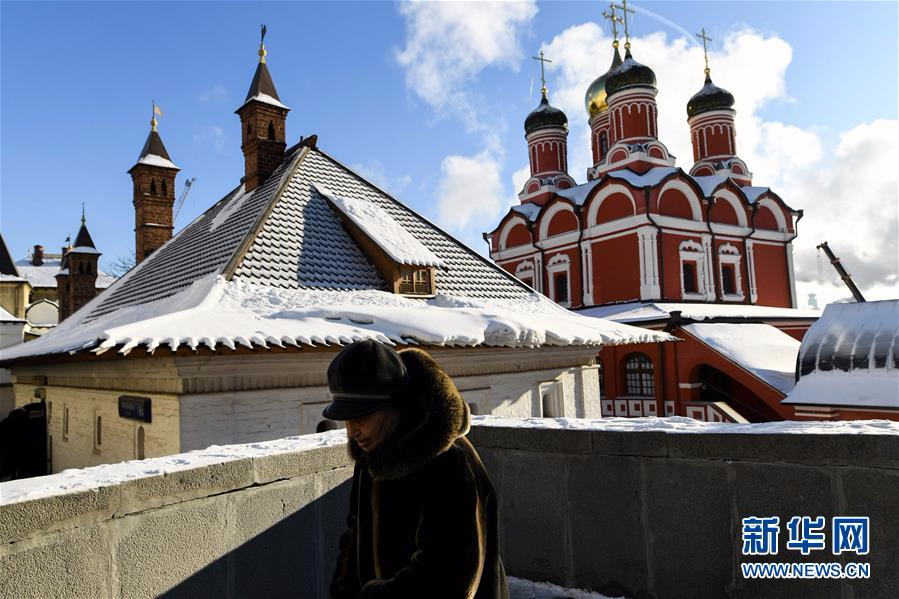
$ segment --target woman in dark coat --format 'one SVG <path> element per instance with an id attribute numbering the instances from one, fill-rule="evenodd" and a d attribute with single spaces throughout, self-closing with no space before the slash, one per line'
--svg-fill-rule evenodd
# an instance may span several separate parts
<path id="1" fill-rule="evenodd" d="M 505 572 L 500 558 L 496 494 L 476 450 L 464 436 L 469 430 L 470 411 L 452 382 L 427 353 L 416 348 L 396 352 L 388 346 L 372 340 L 351 344 L 330 365 L 327 378 L 335 401 L 324 411 L 327 418 L 347 421 L 348 449 L 355 462 L 346 532 L 340 537 L 340 553 L 329 591 L 334 599 L 379 598 L 402 599 L 508 599 Z"/>

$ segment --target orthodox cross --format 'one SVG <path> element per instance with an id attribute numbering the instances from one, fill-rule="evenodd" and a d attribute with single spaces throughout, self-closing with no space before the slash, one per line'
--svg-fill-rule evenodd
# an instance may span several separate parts
<path id="1" fill-rule="evenodd" d="M 704 54 L 705 64 L 705 74 L 708 75 L 710 71 L 709 67 L 707 49 L 707 43 L 713 40 L 707 36 L 703 26 L 699 34 L 695 34 L 698 38 L 702 40 Z"/>
<path id="2" fill-rule="evenodd" d="M 617 23 L 623 23 L 623 20 L 615 14 L 616 8 L 614 4 L 609 4 L 610 12 L 603 11 L 602 14 L 603 18 L 610 21 L 611 29 L 613 36 L 613 44 L 617 47 L 618 36 Z"/>
<path id="3" fill-rule="evenodd" d="M 634 10 L 627 7 L 627 0 L 622 0 L 621 5 L 610 4 L 610 7 L 618 9 L 622 11 L 622 22 L 624 26 L 625 36 L 626 41 L 625 46 L 626 49 L 629 49 L 630 45 L 629 38 L 628 17 L 628 13 L 634 14 L 636 12 Z"/>
<path id="4" fill-rule="evenodd" d="M 540 62 L 541 71 L 541 75 L 542 93 L 545 97 L 547 90 L 545 83 L 545 74 L 544 67 L 545 63 L 551 63 L 552 61 L 544 58 L 544 52 L 541 50 L 539 53 L 539 57 L 537 56 L 531 58 Z"/>

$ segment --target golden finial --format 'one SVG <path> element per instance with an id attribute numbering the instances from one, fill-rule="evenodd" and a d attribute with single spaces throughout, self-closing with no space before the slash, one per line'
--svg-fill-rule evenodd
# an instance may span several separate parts
<path id="1" fill-rule="evenodd" d="M 695 34 L 698 38 L 702 40 L 704 54 L 705 66 L 704 72 L 707 77 L 710 73 L 710 70 L 708 60 L 707 43 L 713 40 L 707 36 L 703 26 L 700 33 Z"/>
<path id="2" fill-rule="evenodd" d="M 531 57 L 535 60 L 539 61 L 541 66 L 541 82 L 542 86 L 541 91 L 543 99 L 546 99 L 547 95 L 547 90 L 545 80 L 544 63 L 551 63 L 552 61 L 544 58 L 544 53 L 542 50 L 539 52 L 539 56 Z"/>
<path id="3" fill-rule="evenodd" d="M 259 62 L 263 64 L 266 63 L 265 57 L 267 52 L 264 46 L 264 38 L 266 34 L 267 30 L 266 26 L 263 23 L 261 26 L 261 37 L 260 46 L 258 52 L 259 58 Z"/>
<path id="4" fill-rule="evenodd" d="M 627 0 L 622 0 L 621 5 L 610 4 L 610 8 L 616 8 L 622 11 L 622 16 L 620 22 L 622 22 L 624 26 L 625 38 L 625 49 L 628 50 L 630 49 L 628 19 L 628 13 L 634 14 L 636 12 L 632 9 L 627 7 Z"/>
<path id="5" fill-rule="evenodd" d="M 154 100 L 152 103 L 151 119 L 150 123 L 152 132 L 157 132 L 157 126 L 158 122 L 156 118 L 157 115 L 161 117 L 162 113 L 161 109 L 156 105 Z"/>

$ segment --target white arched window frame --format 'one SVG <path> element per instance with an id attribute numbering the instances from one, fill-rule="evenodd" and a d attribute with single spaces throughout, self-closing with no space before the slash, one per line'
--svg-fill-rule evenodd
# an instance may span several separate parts
<path id="1" fill-rule="evenodd" d="M 772 198 L 763 198 L 757 201 L 759 206 L 769 209 L 772 213 L 778 226 L 778 231 L 782 232 L 786 232 L 786 220 L 783 213 L 777 203 Z"/>
<path id="2" fill-rule="evenodd" d="M 559 253 L 553 256 L 547 263 L 547 271 L 549 274 L 549 295 L 552 300 L 564 307 L 570 307 L 572 299 L 571 286 L 571 261 L 567 254 Z M 566 278 L 567 294 L 567 299 L 561 302 L 556 296 L 556 275 L 564 273 Z"/>
<path id="3" fill-rule="evenodd" d="M 500 232 L 498 245 L 500 250 L 504 250 L 507 249 L 507 244 L 508 236 L 512 229 L 517 225 L 524 225 L 527 229 L 527 222 L 521 217 L 514 217 L 507 221 Z"/>
<path id="4" fill-rule="evenodd" d="M 716 202 L 720 201 L 724 201 L 730 204 L 736 216 L 738 225 L 739 226 L 744 228 L 748 226 L 747 221 L 746 211 L 741 201 L 731 190 L 721 189 L 715 195 Z"/>
<path id="5" fill-rule="evenodd" d="M 657 210 L 661 215 L 661 209 L 662 203 L 665 199 L 665 193 L 669 190 L 676 190 L 682 193 L 686 198 L 690 206 L 693 221 L 703 221 L 700 201 L 694 190 L 688 184 L 681 180 L 674 179 L 667 182 L 660 191 L 658 197 L 659 197 Z"/>
<path id="6" fill-rule="evenodd" d="M 636 203 L 629 189 L 623 185 L 619 184 L 609 184 L 601 188 L 589 204 L 587 215 L 587 222 L 589 227 L 594 227 L 597 223 L 597 219 L 598 211 L 602 203 L 609 197 L 619 193 L 627 197 L 631 205 L 632 214 L 636 214 Z"/>
<path id="7" fill-rule="evenodd" d="M 722 292 L 722 298 L 726 301 L 743 301 L 745 298 L 741 270 L 741 255 L 738 249 L 730 243 L 719 246 L 718 253 L 718 279 L 719 287 Z M 725 270 L 733 267 L 734 285 L 735 289 L 734 293 L 726 293 L 725 288 Z"/>
<path id="8" fill-rule="evenodd" d="M 548 238 L 548 231 L 549 225 L 554 217 L 558 214 L 565 211 L 570 212 L 577 222 L 577 216 L 572 208 L 569 204 L 560 201 L 550 206 L 540 218 L 539 233 L 539 240 L 543 240 Z M 567 231 L 558 235 L 563 235 L 572 231 Z M 577 229 L 573 229 L 575 232 Z"/>
<path id="9" fill-rule="evenodd" d="M 535 278 L 535 270 L 533 262 L 531 260 L 527 260 L 520 263 L 516 266 L 515 273 L 516 278 L 523 281 L 526 279 L 530 279 L 530 286 L 536 289 Z"/>
<path id="10" fill-rule="evenodd" d="M 707 280 L 705 254 L 703 247 L 695 241 L 689 240 L 684 240 L 679 245 L 679 275 L 681 294 L 681 298 L 685 300 L 695 300 L 702 301 L 706 299 L 706 288 L 705 281 Z M 695 286 L 695 291 L 687 291 L 684 277 L 685 267 L 685 263 L 693 263 Z"/>

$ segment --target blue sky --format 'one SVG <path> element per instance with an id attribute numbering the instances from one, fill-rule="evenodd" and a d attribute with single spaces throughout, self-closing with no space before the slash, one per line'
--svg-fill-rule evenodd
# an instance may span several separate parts
<path id="1" fill-rule="evenodd" d="M 569 38 L 596 22 L 606 2 L 546 2 L 488 11 L 469 4 L 462 8 L 463 17 L 434 13 L 433 6 L 374 2 L 239 3 L 235 2 L 1 2 L 0 109 L 0 229 L 16 258 L 37 242 L 52 251 L 77 230 L 82 202 L 86 204 L 89 227 L 106 264 L 133 249 L 133 212 L 128 174 L 147 135 L 151 99 L 163 108 L 160 132 L 173 161 L 181 167 L 178 189 L 187 176 L 198 179 L 175 226 L 181 227 L 238 183 L 243 169 L 235 109 L 241 104 L 255 68 L 260 22 L 268 25 L 268 63 L 282 100 L 292 108 L 287 125 L 288 141 L 316 132 L 320 147 L 348 165 L 356 166 L 420 213 L 438 222 L 483 253 L 480 232 L 491 230 L 517 192 L 512 177 L 527 161 L 520 123 L 537 102 L 532 56 L 542 47 L 559 49 L 547 79 L 573 124 L 569 145 L 581 151 L 577 126 L 587 121 L 583 111 L 563 99 L 584 93 L 567 57 L 583 55 L 599 75 L 609 63 L 608 45 L 582 52 Z M 765 144 L 754 149 L 763 175 L 800 200 L 787 202 L 813 212 L 818 200 L 801 181 L 833 172 L 833 160 L 858 150 L 846 145 L 895 123 L 897 102 L 897 4 L 893 2 L 635 2 L 638 12 L 632 26 L 635 55 L 649 65 L 650 40 L 641 56 L 641 39 L 654 37 L 661 52 L 686 32 L 705 27 L 712 39 L 713 75 L 724 87 L 749 90 L 736 98 L 748 103 L 754 85 L 716 67 L 728 61 L 725 40 L 736 32 L 750 31 L 762 49 L 753 67 L 763 74 L 768 60 L 778 74 L 749 110 L 770 144 L 796 152 L 816 143 L 818 158 L 767 166 Z M 895 244 L 860 243 L 858 236 L 886 236 L 891 229 L 877 229 L 878 208 L 895 220 L 889 196 L 866 206 L 857 230 L 837 229 L 811 229 L 807 246 L 822 235 L 860 262 L 859 271 L 874 287 L 895 285 Z M 451 192 L 466 171 L 475 179 L 493 182 L 473 192 L 496 196 L 481 210 L 464 205 L 467 196 Z M 691 53 L 695 78 L 678 84 L 684 94 L 701 85 L 701 58 Z M 796 265 L 812 280 L 813 258 L 801 252 Z M 492 170 L 465 171 L 466 159 L 490 163 Z M 661 87 L 658 102 L 672 102 L 673 90 Z M 791 56 L 783 61 L 777 43 L 785 43 Z M 855 136 L 844 134 L 866 124 L 871 126 Z M 484 50 L 484 40 L 498 43 L 496 49 Z"/>

